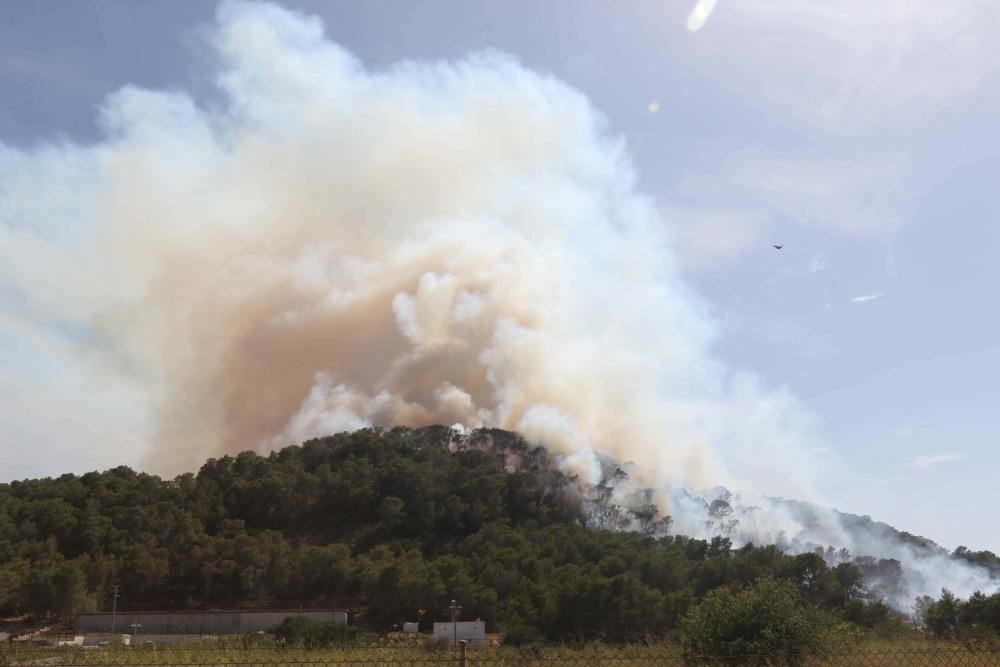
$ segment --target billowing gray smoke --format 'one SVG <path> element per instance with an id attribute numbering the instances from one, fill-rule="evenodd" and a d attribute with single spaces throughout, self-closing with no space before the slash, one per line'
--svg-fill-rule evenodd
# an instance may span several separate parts
<path id="1" fill-rule="evenodd" d="M 597 474 L 594 452 L 639 461 L 652 480 L 773 486 L 785 477 L 758 464 L 761 446 L 786 460 L 802 459 L 808 418 L 785 393 L 760 390 L 752 378 L 731 375 L 708 355 L 714 326 L 678 277 L 663 226 L 651 202 L 634 190 L 635 176 L 622 144 L 582 95 L 497 53 L 481 53 L 455 63 L 404 63 L 373 73 L 325 37 L 320 22 L 267 4 L 223 4 L 210 38 L 218 56 L 221 103 L 203 107 L 185 93 L 124 88 L 106 101 L 101 116 L 107 137 L 95 146 L 60 144 L 2 152 L 3 274 L 36 309 L 96 334 L 100 349 L 141 379 L 153 407 L 149 465 L 161 472 L 188 470 L 216 453 L 284 446 L 314 435 L 362 426 L 437 423 L 508 427 L 571 457 L 570 464 L 590 478 Z M 809 493 L 808 480 L 782 493 Z"/>
<path id="2" fill-rule="evenodd" d="M 660 504 L 671 504 L 671 489 L 721 485 L 814 500 L 812 419 L 786 391 L 763 388 L 751 375 L 730 372 L 710 356 L 715 325 L 679 278 L 662 222 L 650 200 L 638 193 L 625 147 L 581 94 L 498 53 L 480 53 L 452 63 L 405 62 L 374 73 L 325 37 L 320 21 L 267 4 L 224 3 L 209 38 L 217 58 L 218 100 L 203 104 L 184 92 L 124 88 L 107 99 L 100 114 L 106 137 L 95 145 L 53 143 L 26 150 L 0 146 L 0 286 L 24 305 L 23 312 L 62 331 L 86 332 L 87 350 L 103 359 L 104 385 L 125 376 L 139 387 L 148 410 L 148 468 L 166 474 L 192 469 L 209 456 L 246 449 L 269 450 L 314 436 L 362 426 L 437 423 L 508 427 L 562 455 L 565 465 L 593 483 L 601 476 L 598 455 L 636 462 L 635 479 L 657 490 Z M 670 508 L 681 528 L 684 507 Z"/>
<path id="3" fill-rule="evenodd" d="M 681 522 L 672 528 L 678 533 L 699 536 L 706 539 L 719 535 L 729 538 L 737 546 L 747 543 L 775 544 L 792 553 L 819 552 L 830 565 L 842 562 L 856 562 L 866 574 L 868 588 L 874 597 L 883 599 L 900 611 L 911 612 L 915 598 L 926 595 L 937 597 L 944 587 L 964 598 L 977 591 L 990 592 L 1000 591 L 999 574 L 955 558 L 947 551 L 929 540 L 902 533 L 889 526 L 864 517 L 841 513 L 827 507 L 753 494 L 734 494 L 723 488 L 715 488 L 698 495 L 679 490 L 674 496 L 674 505 Z"/>

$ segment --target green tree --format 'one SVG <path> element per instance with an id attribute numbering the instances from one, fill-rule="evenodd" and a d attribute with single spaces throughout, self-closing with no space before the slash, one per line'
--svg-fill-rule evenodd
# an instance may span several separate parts
<path id="1" fill-rule="evenodd" d="M 93 598 L 86 590 L 84 573 L 76 562 L 69 561 L 57 566 L 52 575 L 53 602 L 52 606 L 63 622 L 73 622 L 77 613 L 93 609 L 94 605 Z"/>
<path id="2" fill-rule="evenodd" d="M 740 665 L 801 664 L 807 657 L 821 652 L 823 630 L 817 614 L 804 606 L 795 585 L 786 581 L 763 580 L 755 585 L 735 592 L 724 587 L 711 592 L 684 617 L 681 628 L 681 640 L 685 662 L 691 665 L 706 664 L 720 660 L 726 664 Z"/>
<path id="3" fill-rule="evenodd" d="M 721 535 L 709 541 L 665 534 L 668 520 L 658 514 L 650 491 L 631 494 L 622 505 L 616 492 L 629 476 L 613 466 L 595 489 L 576 489 L 547 451 L 528 444 L 516 433 L 484 428 L 458 438 L 445 426 L 423 428 L 368 429 L 317 439 L 263 456 L 250 452 L 208 460 L 198 473 L 163 479 L 124 468 L 48 479 L 0 483 L 0 614 L 70 615 L 97 602 L 110 610 L 112 586 L 121 585 L 120 607 L 282 602 L 367 607 L 360 622 L 379 631 L 423 614 L 424 624 L 446 617 L 450 599 L 519 641 L 603 639 L 621 641 L 668 637 L 705 595 L 730 595 L 768 577 L 795 587 L 805 616 L 820 608 L 845 622 L 876 629 L 896 620 L 885 605 L 870 601 L 906 594 L 900 562 L 856 557 L 830 549 L 793 557 L 774 545 L 733 547 L 726 535 L 735 513 L 726 500 L 706 507 Z M 968 601 L 926 599 L 924 616 L 943 632 L 1000 632 L 1000 595 L 975 595 Z M 998 562 L 994 554 L 958 549 L 953 557 L 988 568 Z"/>
<path id="4" fill-rule="evenodd" d="M 961 603 L 954 594 L 943 588 L 939 601 L 929 603 L 924 614 L 923 623 L 935 634 L 942 637 L 952 637 L 956 635 L 960 627 Z"/>

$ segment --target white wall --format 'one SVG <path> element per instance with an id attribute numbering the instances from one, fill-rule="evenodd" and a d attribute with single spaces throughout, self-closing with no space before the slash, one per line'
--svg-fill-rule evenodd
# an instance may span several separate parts
<path id="1" fill-rule="evenodd" d="M 434 622 L 433 635 L 435 639 L 442 639 L 450 642 L 455 640 L 457 631 L 457 640 L 481 641 L 485 639 L 485 622 L 481 621 L 470 621 L 454 623 L 450 622 Z"/>

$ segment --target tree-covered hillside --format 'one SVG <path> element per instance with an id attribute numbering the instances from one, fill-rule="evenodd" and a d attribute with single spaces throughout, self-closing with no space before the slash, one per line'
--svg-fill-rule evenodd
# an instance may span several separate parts
<path id="1" fill-rule="evenodd" d="M 715 589 L 740 590 L 760 580 L 775 579 L 793 584 L 802 605 L 829 617 L 874 627 L 890 622 L 890 611 L 866 591 L 861 570 L 850 562 L 830 567 L 819 554 L 788 555 L 773 546 L 735 548 L 722 536 L 710 542 L 662 534 L 668 522 L 648 503 L 619 508 L 599 486 L 590 496 L 558 470 L 544 450 L 530 448 L 517 434 L 484 429 L 458 441 L 450 428 L 421 429 L 365 430 L 307 442 L 263 457 L 249 452 L 208 461 L 199 472 L 167 480 L 121 467 L 106 472 L 0 484 L 0 615 L 21 613 L 70 615 L 86 608 L 110 608 L 112 586 L 120 586 L 119 609 L 261 603 L 292 605 L 344 604 L 363 610 L 362 622 L 378 630 L 423 616 L 424 624 L 440 616 L 453 598 L 464 608 L 463 616 L 482 617 L 515 639 L 605 638 L 619 640 L 668 635 L 696 602 Z M 978 600 L 973 622 L 1000 630 L 1000 594 Z M 639 531 L 607 531 L 608 517 L 630 517 Z"/>

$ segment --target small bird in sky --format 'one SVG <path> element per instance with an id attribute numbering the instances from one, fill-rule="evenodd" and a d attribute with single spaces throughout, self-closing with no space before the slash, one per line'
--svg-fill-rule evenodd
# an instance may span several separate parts
<path id="1" fill-rule="evenodd" d="M 776 244 L 772 246 L 772 247 L 778 250 L 780 250 L 783 248 L 783 244 L 779 245 Z"/>

